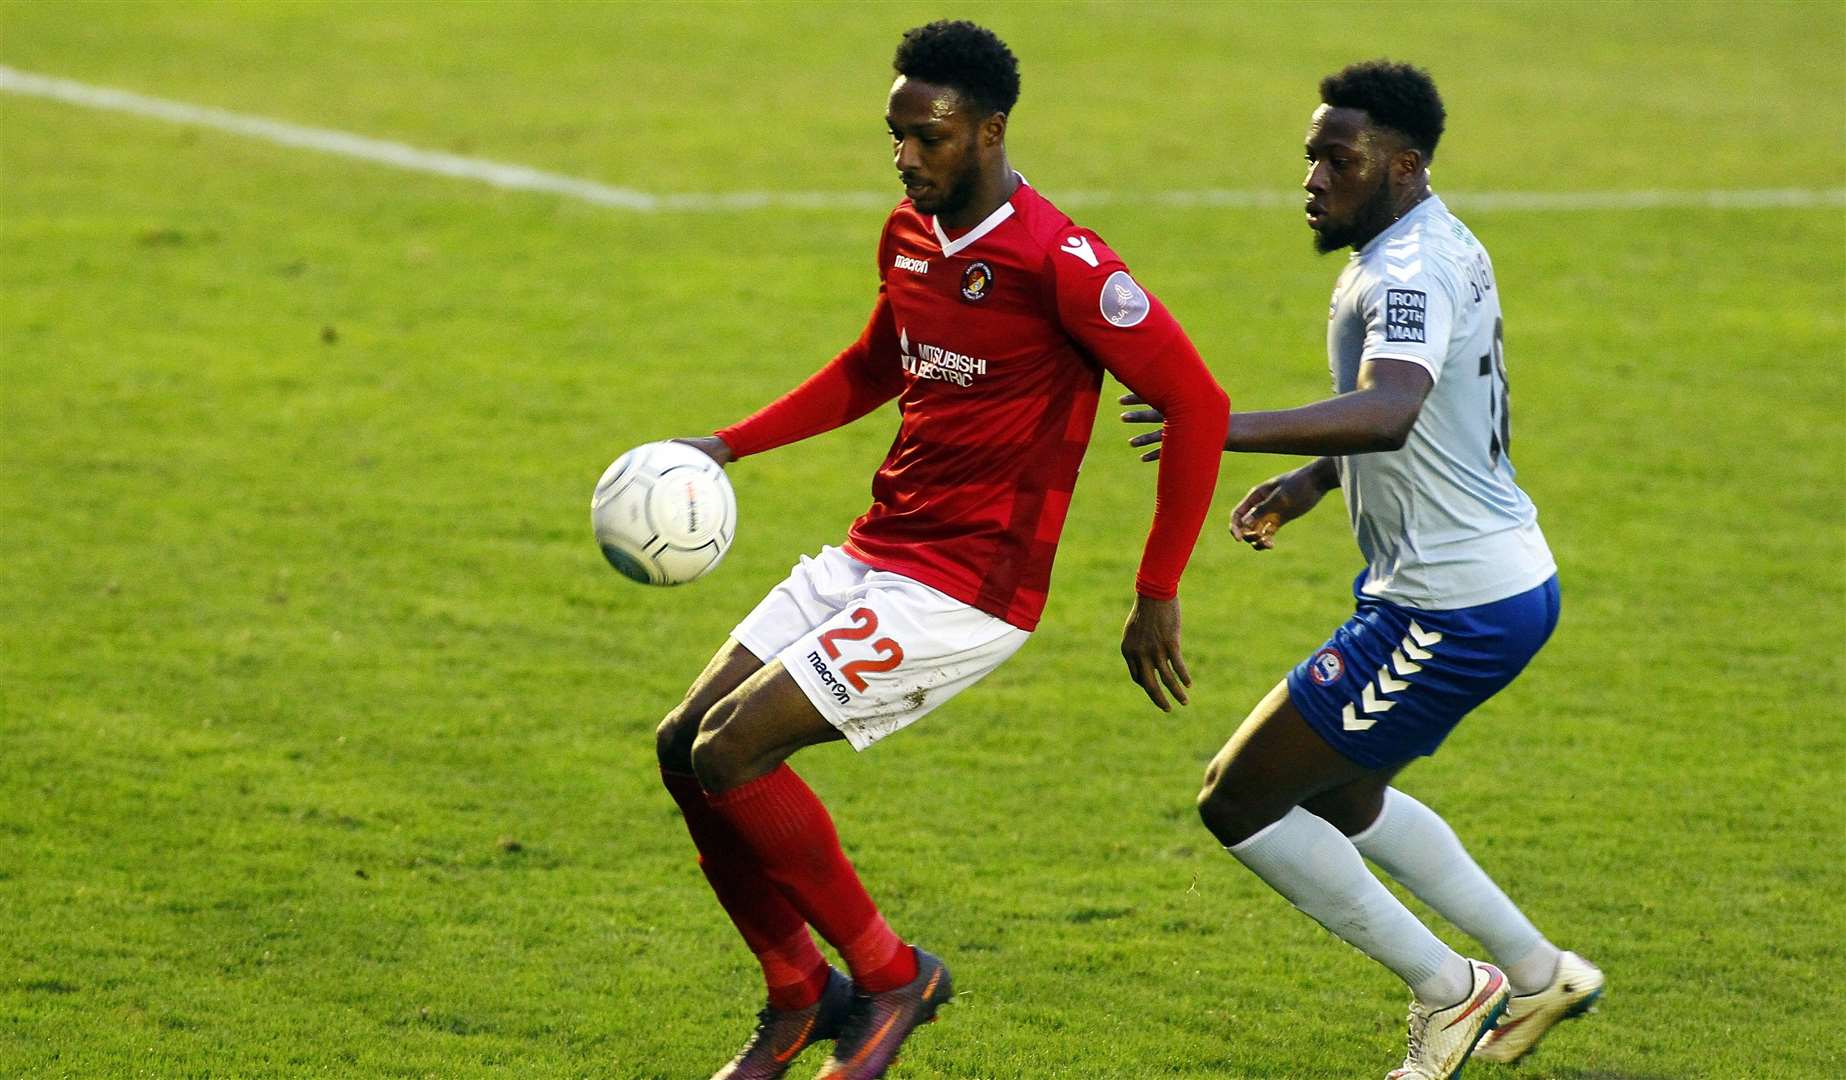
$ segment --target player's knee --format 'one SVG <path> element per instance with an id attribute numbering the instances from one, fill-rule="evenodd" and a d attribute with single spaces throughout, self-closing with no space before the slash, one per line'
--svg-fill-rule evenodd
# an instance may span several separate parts
<path id="1" fill-rule="evenodd" d="M 1220 756 L 1211 761 L 1206 769 L 1202 786 L 1196 801 L 1201 818 L 1209 828 L 1216 832 L 1215 826 L 1236 810 L 1237 790 L 1235 786 L 1226 782 L 1227 762 Z"/>
<path id="2" fill-rule="evenodd" d="M 1228 846 L 1241 842 L 1280 817 L 1257 792 L 1251 791 L 1248 786 L 1229 782 L 1227 774 L 1215 765 L 1207 771 L 1206 781 L 1197 799 L 1197 806 L 1202 822 L 1219 842 Z"/>
<path id="3" fill-rule="evenodd" d="M 1359 834 L 1376 821 L 1383 808 L 1383 789 L 1367 789 L 1361 790 L 1337 790 L 1317 796 L 1302 803 L 1303 808 L 1327 821 L 1349 837 Z"/>
<path id="4" fill-rule="evenodd" d="M 1225 760 L 1221 757 L 1216 757 L 1208 764 L 1204 774 L 1203 787 L 1200 794 L 1201 804 L 1207 793 L 1218 784 L 1219 780 L 1225 772 L 1226 764 Z"/>
<path id="5" fill-rule="evenodd" d="M 1224 783 L 1224 772 L 1217 762 L 1212 762 L 1205 769 L 1205 784 L 1198 789 L 1198 819 L 1216 835 L 1219 823 L 1224 823 L 1235 802 L 1230 786 Z"/>
<path id="6" fill-rule="evenodd" d="M 1196 800 L 1196 806 L 1202 823 L 1215 835 L 1219 833 L 1221 825 L 1225 820 L 1229 806 L 1228 796 L 1217 782 L 1217 778 L 1209 772 Z"/>
<path id="7" fill-rule="evenodd" d="M 748 748 L 744 746 L 737 727 L 731 723 L 740 706 L 734 697 L 727 697 L 708 709 L 696 726 L 696 735 L 691 741 L 689 753 L 690 768 L 707 791 L 719 792 L 738 785 L 750 765 Z"/>
<path id="8" fill-rule="evenodd" d="M 656 750 L 658 763 L 664 770 L 684 774 L 692 771 L 691 754 L 693 743 L 698 733 L 702 716 L 683 703 L 668 714 L 656 728 Z"/>

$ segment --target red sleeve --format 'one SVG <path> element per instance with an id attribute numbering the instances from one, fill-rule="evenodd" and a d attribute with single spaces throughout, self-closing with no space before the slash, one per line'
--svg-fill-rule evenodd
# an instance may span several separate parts
<path id="1" fill-rule="evenodd" d="M 1110 373 L 1165 416 L 1154 516 L 1136 580 L 1136 593 L 1160 600 L 1173 598 L 1208 511 L 1217 480 L 1229 419 L 1229 398 L 1211 374 L 1183 330 L 1158 299 L 1139 287 L 1118 257 L 1089 231 L 1075 228 L 1051 256 L 1056 279 L 1059 311 L 1066 332 Z"/>
<path id="2" fill-rule="evenodd" d="M 882 277 L 884 238 L 880 239 L 880 282 L 873 312 L 859 338 L 803 383 L 746 419 L 715 432 L 738 458 L 767 451 L 829 431 L 858 419 L 899 394 L 905 382 L 895 359 L 899 352 L 898 337 Z"/>

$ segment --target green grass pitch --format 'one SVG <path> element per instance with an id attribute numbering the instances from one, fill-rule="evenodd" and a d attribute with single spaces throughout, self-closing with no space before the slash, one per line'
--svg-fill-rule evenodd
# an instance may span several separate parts
<path id="1" fill-rule="evenodd" d="M 607 569 L 587 531 L 587 495 L 604 464 L 635 442 L 712 430 L 786 390 L 856 334 L 871 296 L 878 207 L 641 214 L 381 167 L 169 123 L 0 93 L 0 1076 L 704 1077 L 734 1050 L 760 1000 L 754 965 L 708 893 L 652 762 L 652 728 L 731 627 L 797 556 L 841 536 L 891 435 L 890 413 L 732 469 L 743 518 L 721 571 L 686 590 L 642 590 Z M 1239 407 L 1282 407 L 1326 393 L 1323 314 L 1339 260 L 1314 258 L 1296 209 L 1162 205 L 1162 191 L 1295 189 L 1316 79 L 1349 60 L 1387 54 L 1431 67 L 1452 113 L 1434 178 L 1440 192 L 1809 189 L 1846 185 L 1846 17 L 1838 4 L 1142 5 L 40 4 L 0 5 L 0 65 L 656 191 L 896 192 L 880 115 L 897 34 L 944 13 L 983 18 L 1020 53 L 1026 86 L 1009 139 L 1016 166 L 1110 241 L 1184 322 Z M 1565 618 L 1538 662 L 1402 783 L 1439 810 L 1545 931 L 1608 970 L 1607 1004 L 1515 1070 L 1477 1064 L 1468 1076 L 1618 1080 L 1845 1076 L 1842 659 L 1846 614 L 1846 218 L 1837 202 L 1810 208 L 1470 210 L 1456 203 L 1495 257 L 1505 304 L 1516 460 L 1563 568 Z M 1227 541 L 1223 513 L 1280 459 L 1227 459 L 1217 506 L 1183 589 L 1194 704 L 1167 718 L 1142 701 L 1114 654 L 1153 489 L 1105 408 L 1036 640 L 985 684 L 866 756 L 829 746 L 798 759 L 894 926 L 952 962 L 961 1000 L 908 1047 L 899 1078 L 1379 1077 L 1401 1056 L 1403 994 L 1393 978 L 1295 912 L 1213 844 L 1191 809 L 1201 767 L 1256 699 L 1347 612 L 1357 553 L 1333 502 L 1260 557 Z"/>

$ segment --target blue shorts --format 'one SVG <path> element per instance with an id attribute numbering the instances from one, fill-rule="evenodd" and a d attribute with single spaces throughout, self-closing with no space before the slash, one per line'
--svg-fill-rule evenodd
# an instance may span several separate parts
<path id="1" fill-rule="evenodd" d="M 1339 753 L 1368 768 L 1386 767 L 1431 754 L 1467 713 L 1511 682 L 1551 636 L 1559 618 L 1560 592 L 1556 576 L 1521 594 L 1479 606 L 1443 611 L 1409 609 L 1363 595 L 1359 589 L 1366 575 L 1362 572 L 1353 584 L 1357 611 L 1323 646 L 1289 673 L 1287 684 L 1290 699 L 1309 724 Z"/>

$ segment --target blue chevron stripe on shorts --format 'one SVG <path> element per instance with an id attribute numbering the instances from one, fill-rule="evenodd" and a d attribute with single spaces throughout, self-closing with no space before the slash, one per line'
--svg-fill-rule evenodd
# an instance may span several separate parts
<path id="1" fill-rule="evenodd" d="M 1341 754 L 1372 769 L 1431 754 L 1465 715 L 1511 682 L 1551 636 L 1559 618 L 1560 594 L 1557 576 L 1523 593 L 1482 605 L 1443 611 L 1412 609 L 1374 599 L 1360 592 L 1364 571 L 1354 582 L 1356 612 L 1317 650 L 1293 669 L 1287 679 L 1290 698 L 1309 724 Z"/>

